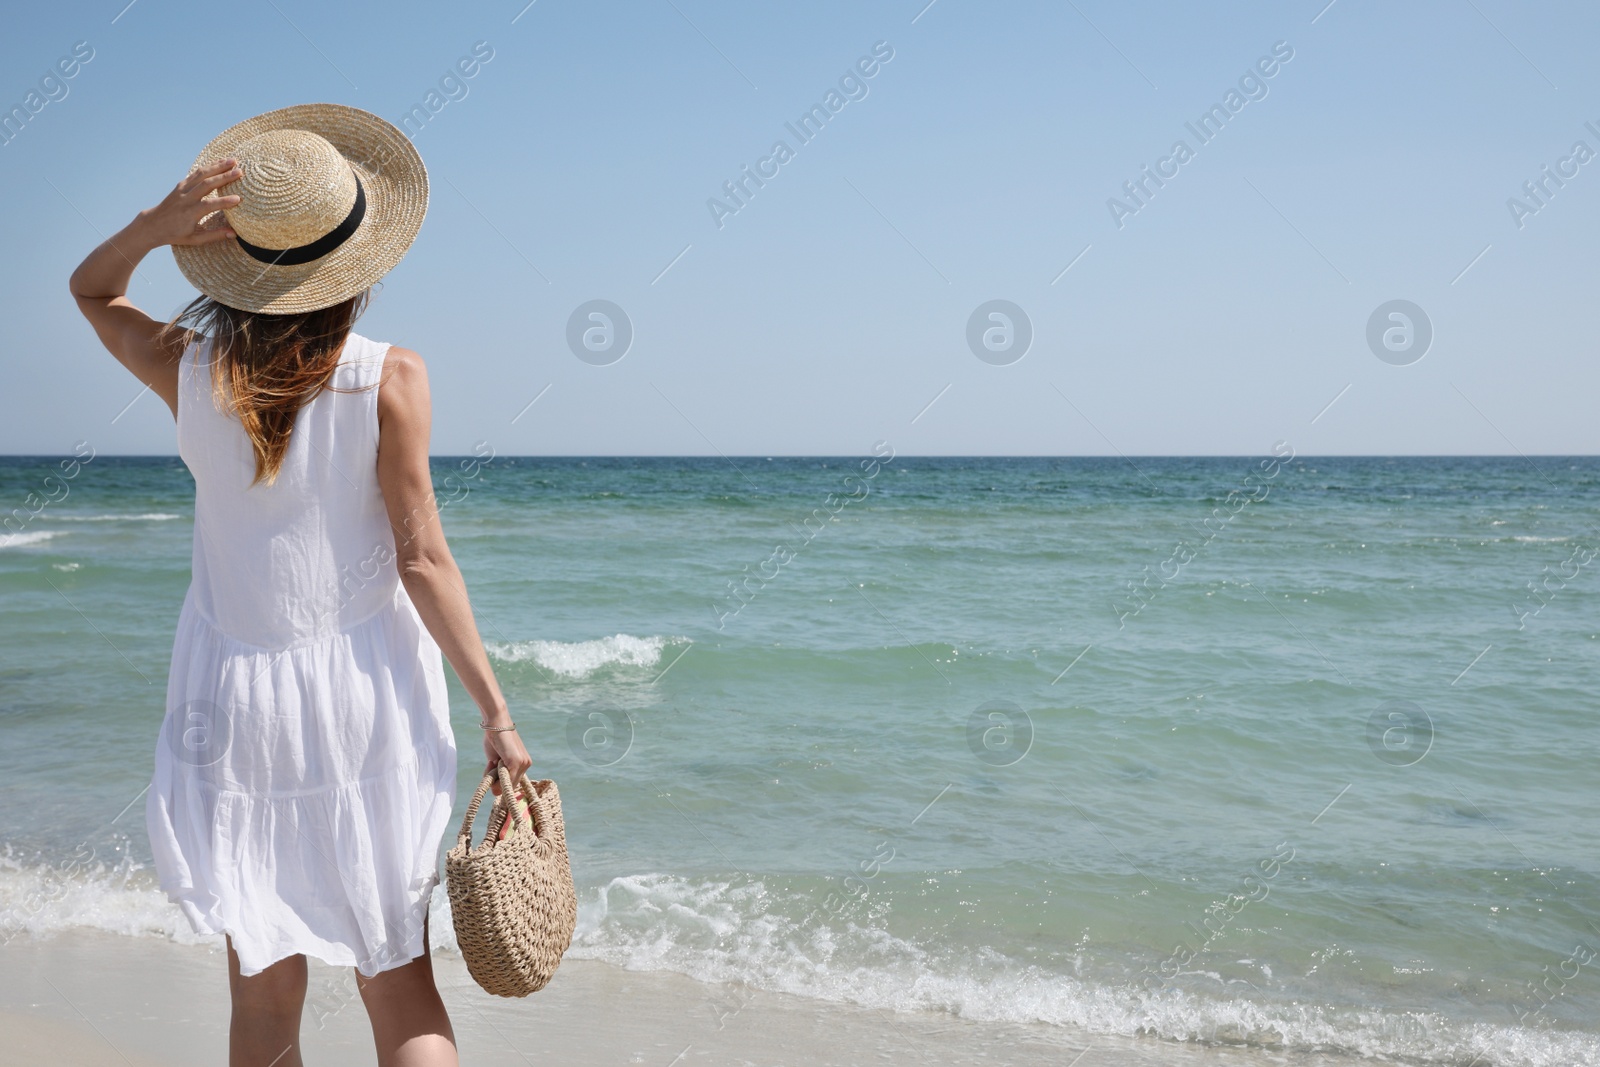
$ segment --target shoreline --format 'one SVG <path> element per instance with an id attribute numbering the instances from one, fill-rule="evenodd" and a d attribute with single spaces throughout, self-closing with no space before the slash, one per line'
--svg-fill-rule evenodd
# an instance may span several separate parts
<path id="1" fill-rule="evenodd" d="M 706 984 L 674 973 L 629 971 L 597 960 L 566 960 L 550 986 L 526 1000 L 501 1000 L 475 987 L 458 955 L 434 954 L 437 980 L 453 1021 L 463 1063 L 548 1061 L 572 1067 L 621 1063 L 660 1067 L 700 1064 L 797 1064 L 854 1067 L 873 1061 L 964 1065 L 1179 1067 L 1268 1064 L 1314 1067 L 1349 1061 L 1343 1057 L 1088 1034 L 1054 1026 L 976 1022 L 947 1014 L 858 1008 L 740 986 Z M 42 938 L 18 938 L 0 948 L 0 1022 L 6 1033 L 0 1064 L 187 1066 L 225 1062 L 228 1014 L 225 955 L 216 947 L 74 930 Z M 313 963 L 302 1032 L 302 1051 L 307 1063 L 374 1064 L 366 1016 L 344 970 Z"/>

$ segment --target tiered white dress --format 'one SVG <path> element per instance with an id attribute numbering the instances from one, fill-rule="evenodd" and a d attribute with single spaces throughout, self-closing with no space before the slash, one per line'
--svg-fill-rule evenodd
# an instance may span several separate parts
<path id="1" fill-rule="evenodd" d="M 350 334 L 331 385 L 299 411 L 277 482 L 252 484 L 255 457 L 241 424 L 214 401 L 207 345 L 192 345 L 180 361 L 177 430 L 180 453 L 196 482 L 192 580 L 178 623 L 146 819 L 160 885 L 200 933 L 230 935 L 246 976 L 298 952 L 372 975 L 421 955 L 428 902 L 437 878 L 438 848 L 455 800 L 456 757 L 440 653 L 398 580 L 394 541 L 377 480 L 377 387 L 387 346 Z"/>

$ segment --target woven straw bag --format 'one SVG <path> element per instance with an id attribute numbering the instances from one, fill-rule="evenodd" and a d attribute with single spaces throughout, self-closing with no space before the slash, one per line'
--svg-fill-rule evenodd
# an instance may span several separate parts
<path id="1" fill-rule="evenodd" d="M 446 855 L 446 877 L 455 933 L 472 978 L 486 991 L 497 996 L 524 997 L 544 987 L 554 974 L 575 933 L 577 902 L 565 841 L 563 817 L 556 783 L 519 778 L 517 787 L 528 803 L 532 827 L 512 799 L 516 795 L 504 765 L 498 767 L 501 796 L 493 802 L 486 838 L 474 848 L 471 826 L 494 775 L 486 772 L 469 805 L 456 842 Z M 511 832 L 502 840 L 499 833 L 508 818 L 516 820 Z"/>

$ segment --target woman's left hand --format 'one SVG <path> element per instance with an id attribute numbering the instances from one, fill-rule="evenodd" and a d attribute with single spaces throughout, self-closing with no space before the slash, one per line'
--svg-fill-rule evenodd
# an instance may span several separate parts
<path id="1" fill-rule="evenodd" d="M 241 200 L 239 195 L 211 196 L 216 189 L 239 180 L 242 170 L 237 159 L 227 158 L 198 169 L 179 182 L 159 204 L 140 213 L 136 223 L 151 246 L 174 245 L 202 245 L 234 237 L 234 233 L 220 210 L 237 206 Z M 214 213 L 215 217 L 201 223 Z"/>
<path id="2" fill-rule="evenodd" d="M 514 784 L 531 766 L 532 760 L 515 730 L 505 731 L 484 731 L 484 747 L 489 769 L 493 769 L 497 764 L 505 766 Z M 497 780 L 491 784 L 494 791 L 498 796 L 499 787 Z"/>

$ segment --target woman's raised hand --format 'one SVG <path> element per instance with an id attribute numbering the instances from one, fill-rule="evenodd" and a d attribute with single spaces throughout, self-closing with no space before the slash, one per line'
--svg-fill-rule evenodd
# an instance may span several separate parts
<path id="1" fill-rule="evenodd" d="M 212 196 L 215 190 L 238 180 L 243 175 L 238 159 L 227 158 L 195 170 L 186 177 L 157 205 L 140 213 L 138 221 L 151 245 L 202 245 L 234 237 L 233 231 L 220 211 L 237 205 L 241 199 L 238 195 Z"/>

